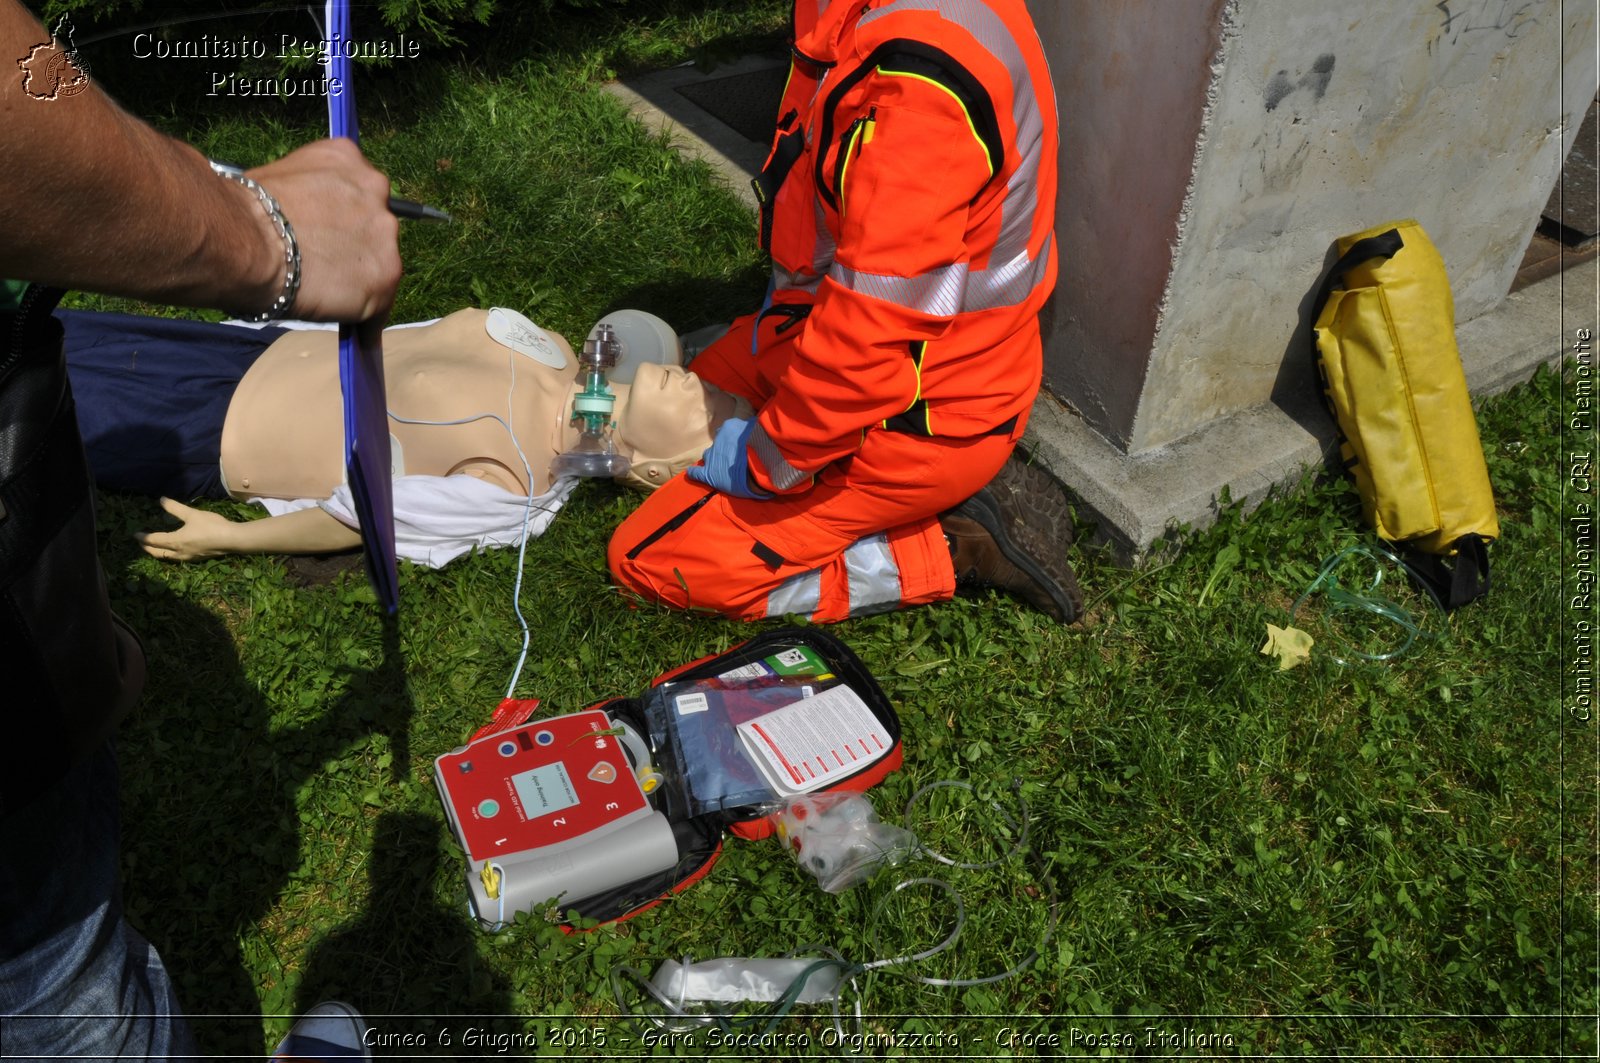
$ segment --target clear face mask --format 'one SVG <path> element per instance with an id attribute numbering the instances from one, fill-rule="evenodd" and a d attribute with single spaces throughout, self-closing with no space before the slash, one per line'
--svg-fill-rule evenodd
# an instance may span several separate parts
<path id="1" fill-rule="evenodd" d="M 615 416 L 617 399 L 609 384 L 631 384 L 638 366 L 648 362 L 677 365 L 682 357 L 675 332 L 659 317 L 635 310 L 621 310 L 603 317 L 590 332 L 579 355 L 579 377 L 568 415 L 568 425 L 577 431 L 577 441 L 554 460 L 551 467 L 552 475 L 613 478 L 626 474 L 631 466 L 630 450 L 619 441 Z"/>
<path id="2" fill-rule="evenodd" d="M 610 478 L 626 473 L 631 463 L 630 459 L 618 450 L 615 437 L 616 423 L 613 416 L 617 396 L 608 387 L 606 371 L 615 367 L 621 352 L 621 344 L 610 325 L 601 322 L 584 342 L 579 358 L 580 386 L 573 399 L 569 423 L 579 434 L 575 445 L 555 458 L 551 468 L 554 475 Z"/>

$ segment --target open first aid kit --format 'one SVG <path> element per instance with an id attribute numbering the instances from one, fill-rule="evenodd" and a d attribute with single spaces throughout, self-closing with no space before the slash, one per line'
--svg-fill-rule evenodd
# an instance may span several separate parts
<path id="1" fill-rule="evenodd" d="M 1325 396 L 1339 429 L 1342 459 L 1354 479 L 1366 517 L 1381 538 L 1405 550 L 1407 564 L 1448 610 L 1485 594 L 1490 586 L 1487 546 L 1499 533 L 1493 494 L 1455 334 L 1452 296 L 1443 259 L 1417 221 L 1389 222 L 1338 240 L 1339 258 L 1330 269 L 1313 305 L 1315 357 Z"/>
<path id="2" fill-rule="evenodd" d="M 505 701 L 493 721 L 465 745 L 435 759 L 435 778 L 452 830 L 465 852 L 470 908 L 485 928 L 500 929 L 520 913 L 554 907 L 602 923 L 631 916 L 705 876 L 719 856 L 724 833 L 759 839 L 773 832 L 777 809 L 797 795 L 866 790 L 902 765 L 900 722 L 882 689 L 852 650 L 826 631 L 798 627 L 776 629 L 658 676 L 639 696 L 612 698 L 575 713 L 530 720 L 537 701 Z"/>

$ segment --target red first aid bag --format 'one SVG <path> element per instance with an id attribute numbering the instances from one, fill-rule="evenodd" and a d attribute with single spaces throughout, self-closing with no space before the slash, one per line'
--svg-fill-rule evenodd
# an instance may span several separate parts
<path id="1" fill-rule="evenodd" d="M 718 858 L 726 832 L 749 839 L 768 836 L 783 802 L 803 794 L 867 790 L 902 765 L 900 722 L 881 687 L 857 656 L 841 640 L 815 627 L 776 629 L 657 676 L 639 695 L 607 699 L 578 713 L 524 721 L 537 702 L 507 703 L 468 745 L 437 758 L 435 776 L 453 829 L 466 852 L 472 907 L 482 924 L 496 930 L 522 911 L 550 911 L 602 923 L 631 917 L 706 876 Z"/>

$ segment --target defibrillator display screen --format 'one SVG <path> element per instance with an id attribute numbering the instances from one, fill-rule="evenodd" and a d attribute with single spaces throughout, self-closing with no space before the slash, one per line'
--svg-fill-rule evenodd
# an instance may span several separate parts
<path id="1" fill-rule="evenodd" d="M 563 762 L 559 761 L 511 776 L 510 780 L 527 819 L 532 820 L 579 804 L 579 797 Z"/>

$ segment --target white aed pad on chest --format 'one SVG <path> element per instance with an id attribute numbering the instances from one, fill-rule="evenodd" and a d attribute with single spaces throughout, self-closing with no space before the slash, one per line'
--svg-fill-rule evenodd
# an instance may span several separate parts
<path id="1" fill-rule="evenodd" d="M 569 363 L 566 354 L 551 338 L 548 333 L 517 311 L 496 307 L 489 311 L 485 323 L 487 334 L 497 342 L 554 369 L 568 369 Z"/>
<path id="2" fill-rule="evenodd" d="M 680 855 L 668 819 L 652 806 L 640 778 L 653 787 L 656 778 L 647 764 L 635 764 L 621 738 L 629 737 L 601 710 L 588 711 L 536 721 L 486 736 L 435 759 L 435 777 L 451 826 L 467 855 L 470 904 L 474 915 L 491 930 L 508 924 L 517 911 L 529 911 L 555 899 L 562 907 L 675 866 Z"/>

